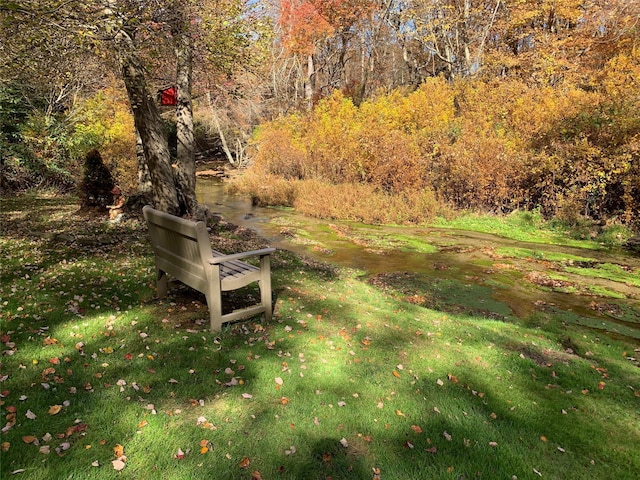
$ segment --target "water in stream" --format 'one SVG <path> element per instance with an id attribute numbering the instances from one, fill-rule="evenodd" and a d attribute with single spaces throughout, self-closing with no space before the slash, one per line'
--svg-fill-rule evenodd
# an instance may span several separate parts
<path id="1" fill-rule="evenodd" d="M 553 245 L 523 242 L 483 233 L 441 228 L 387 227 L 359 225 L 333 221 L 329 222 L 305 217 L 290 210 L 254 207 L 248 198 L 226 195 L 219 179 L 199 179 L 197 186 L 198 200 L 230 222 L 256 231 L 274 246 L 310 256 L 320 261 L 363 271 L 370 281 L 402 295 L 409 301 L 445 311 L 475 314 L 491 318 L 506 319 L 514 317 L 542 322 L 550 314 L 564 321 L 598 329 L 640 341 L 640 258 L 623 252 L 599 251 Z"/>

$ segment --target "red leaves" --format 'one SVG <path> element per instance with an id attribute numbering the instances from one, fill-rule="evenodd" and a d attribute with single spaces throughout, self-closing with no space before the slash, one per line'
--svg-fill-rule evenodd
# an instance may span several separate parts
<path id="1" fill-rule="evenodd" d="M 290 50 L 295 53 L 309 54 L 313 53 L 316 42 L 330 36 L 337 30 L 349 28 L 362 18 L 375 7 L 375 3 L 370 0 L 283 0 L 281 3 L 280 22 L 285 28 L 285 43 Z"/>

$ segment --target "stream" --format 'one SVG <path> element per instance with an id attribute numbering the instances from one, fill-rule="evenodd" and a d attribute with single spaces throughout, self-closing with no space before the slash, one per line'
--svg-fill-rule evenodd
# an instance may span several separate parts
<path id="1" fill-rule="evenodd" d="M 197 200 L 229 222 L 255 231 L 275 247 L 306 255 L 319 261 L 362 271 L 370 282 L 400 295 L 411 302 L 443 311 L 507 320 L 518 319 L 543 324 L 550 315 L 563 321 L 605 331 L 611 335 L 635 339 L 640 343 L 640 258 L 623 251 L 595 250 L 546 244 L 522 242 L 484 233 L 443 228 L 371 226 L 347 222 L 319 220 L 303 216 L 289 209 L 253 207 L 249 198 L 225 194 L 222 180 L 199 177 L 197 184 Z"/>

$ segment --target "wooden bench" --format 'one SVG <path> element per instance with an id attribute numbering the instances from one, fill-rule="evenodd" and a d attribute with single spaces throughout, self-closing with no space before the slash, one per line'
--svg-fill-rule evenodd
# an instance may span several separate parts
<path id="1" fill-rule="evenodd" d="M 167 293 L 169 275 L 205 295 L 210 313 L 210 327 L 212 331 L 220 331 L 222 323 L 244 319 L 264 313 L 266 321 L 271 320 L 272 308 L 270 266 L 270 254 L 276 251 L 270 248 L 227 255 L 212 250 L 208 233 L 204 222 L 193 222 L 154 209 L 148 205 L 143 208 L 143 214 L 148 226 L 150 239 L 154 251 L 158 298 L 164 298 Z M 222 315 L 222 292 L 235 290 L 248 285 L 257 281 L 260 289 L 261 300 L 259 304 Z M 241 259 L 259 256 L 260 262 L 259 267 L 245 263 Z"/>

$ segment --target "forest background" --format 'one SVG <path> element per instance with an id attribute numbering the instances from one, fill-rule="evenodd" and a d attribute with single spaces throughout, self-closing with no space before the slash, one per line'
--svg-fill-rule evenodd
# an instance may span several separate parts
<path id="1" fill-rule="evenodd" d="M 3 193 L 39 188 L 73 191 L 81 183 L 83 159 L 90 150 L 98 149 L 119 185 L 130 195 L 143 188 L 144 154 L 131 110 L 132 92 L 126 90 L 120 39 L 114 32 L 125 31 L 145 74 L 143 91 L 154 93 L 178 82 L 181 39 L 188 38 L 192 49 L 194 130 L 196 151 L 201 157 L 222 156 L 236 166 L 250 167 L 234 187 L 252 196 L 256 203 L 293 206 L 307 214 L 322 217 L 340 217 L 374 223 L 406 223 L 427 221 L 463 209 L 504 214 L 517 209 L 538 210 L 546 217 L 573 223 L 589 220 L 601 224 L 620 223 L 638 230 L 640 214 L 640 2 L 636 0 L 430 0 L 300 0 L 104 1 L 0 1 L 2 64 L 0 78 L 0 180 Z M 176 107 L 158 106 L 176 156 Z"/>

